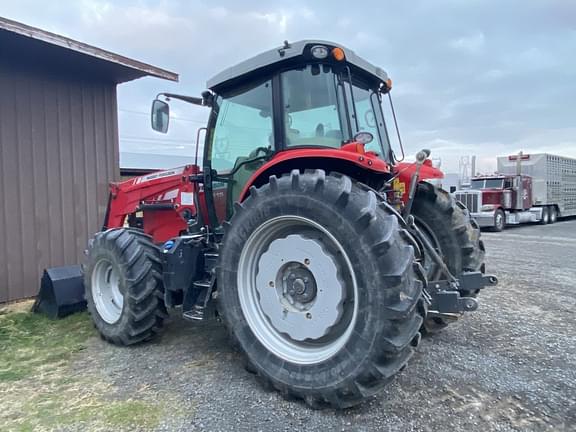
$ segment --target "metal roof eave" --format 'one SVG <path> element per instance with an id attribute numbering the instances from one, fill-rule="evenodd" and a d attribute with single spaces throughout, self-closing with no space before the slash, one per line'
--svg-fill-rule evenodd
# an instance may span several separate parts
<path id="1" fill-rule="evenodd" d="M 177 82 L 179 78 L 178 74 L 149 64 L 145 63 L 114 53 L 56 34 L 1 17 L 0 18 L 0 29 L 17 34 L 49 44 L 60 47 L 102 60 L 107 62 L 116 64 L 141 72 L 143 76 L 146 75 Z"/>

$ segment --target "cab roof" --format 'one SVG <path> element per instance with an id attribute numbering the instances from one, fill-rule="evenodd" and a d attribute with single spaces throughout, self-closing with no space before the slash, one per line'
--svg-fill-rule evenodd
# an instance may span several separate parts
<path id="1" fill-rule="evenodd" d="M 387 74 L 382 68 L 375 66 L 357 55 L 351 50 L 339 44 L 333 42 L 320 40 L 303 40 L 293 43 L 285 42 L 283 46 L 269 50 L 222 71 L 207 81 L 207 89 L 217 92 L 223 88 L 234 85 L 246 80 L 256 79 L 258 76 L 270 73 L 279 68 L 293 64 L 297 67 L 298 63 L 304 64 L 319 60 L 312 57 L 309 50 L 314 46 L 321 45 L 331 49 L 338 47 L 344 50 L 346 63 L 357 72 L 375 82 L 386 82 L 389 78 Z"/>

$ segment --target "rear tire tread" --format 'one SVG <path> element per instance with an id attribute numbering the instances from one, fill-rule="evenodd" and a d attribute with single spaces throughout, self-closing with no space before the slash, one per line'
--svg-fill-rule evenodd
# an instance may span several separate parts
<path id="1" fill-rule="evenodd" d="M 464 272 L 484 271 L 485 248 L 480 236 L 480 227 L 471 216 L 467 208 L 461 203 L 452 197 L 449 193 L 427 182 L 423 182 L 418 184 L 413 210 L 415 215 L 422 218 L 431 217 L 431 203 L 433 205 L 442 225 L 448 228 L 446 237 L 441 237 L 439 230 L 435 230 L 434 234 L 440 237 L 438 241 L 448 243 L 453 246 L 449 256 L 444 255 L 444 260 L 451 273 L 457 277 Z M 445 327 L 450 323 L 440 318 L 428 318 L 422 330 L 426 334 L 433 334 Z M 476 296 L 477 292 L 460 290 L 461 296 Z"/>
<path id="2" fill-rule="evenodd" d="M 379 205 L 374 192 L 361 190 L 349 177 L 336 174 L 327 174 L 321 170 L 307 171 L 304 175 L 296 170 L 279 178 L 272 176 L 268 186 L 262 186 L 266 191 L 248 197 L 244 203 L 246 207 L 259 204 L 251 202 L 258 197 L 264 197 L 286 187 L 287 182 L 292 190 L 299 188 L 326 201 L 332 201 L 344 214 L 347 210 L 353 194 L 357 194 L 353 200 L 363 199 L 365 203 L 361 208 L 359 217 L 353 218 L 359 226 L 359 233 L 365 230 L 366 225 L 379 230 L 381 234 L 370 239 L 372 251 L 376 252 L 383 280 L 395 280 L 395 284 L 388 287 L 390 304 L 384 306 L 389 315 L 385 320 L 389 333 L 376 340 L 375 353 L 369 367 L 352 376 L 346 377 L 332 387 L 325 387 L 321 389 L 293 387 L 271 378 L 266 372 L 250 361 L 246 352 L 241 350 L 251 371 L 255 372 L 266 387 L 274 388 L 287 398 L 296 398 L 304 400 L 306 404 L 315 409 L 330 407 L 340 409 L 357 405 L 365 399 L 377 393 L 398 371 L 402 370 L 413 353 L 414 345 L 419 339 L 422 320 L 416 309 L 424 282 L 416 280 L 413 263 L 414 259 L 413 249 L 400 233 L 398 219 L 388 205 Z M 235 333 L 236 323 L 229 321 L 225 313 L 221 313 L 223 321 L 226 326 L 235 346 L 242 347 Z M 413 284 L 412 289 L 414 296 L 402 298 L 401 293 L 407 284 Z M 238 222 L 239 214 L 234 214 L 230 221 L 232 227 Z M 401 259 L 392 259 L 389 254 L 397 255 L 398 250 L 402 252 Z M 218 271 L 222 272 L 227 263 L 220 261 Z M 226 236 L 221 250 L 226 251 Z M 394 268 L 389 269 L 391 260 Z M 337 192 L 333 189 L 337 183 Z M 231 235 L 231 230 L 225 235 Z"/>

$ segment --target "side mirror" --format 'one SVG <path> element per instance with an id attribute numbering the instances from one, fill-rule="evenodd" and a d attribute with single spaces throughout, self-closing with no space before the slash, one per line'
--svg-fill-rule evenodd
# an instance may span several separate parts
<path id="1" fill-rule="evenodd" d="M 151 112 L 151 123 L 152 129 L 158 132 L 165 133 L 167 132 L 169 124 L 169 106 L 166 102 L 156 99 L 153 102 Z"/>
<path id="2" fill-rule="evenodd" d="M 362 144 L 368 144 L 373 141 L 373 134 L 369 132 L 365 131 L 359 131 L 354 137 L 354 141 L 358 142 Z"/>

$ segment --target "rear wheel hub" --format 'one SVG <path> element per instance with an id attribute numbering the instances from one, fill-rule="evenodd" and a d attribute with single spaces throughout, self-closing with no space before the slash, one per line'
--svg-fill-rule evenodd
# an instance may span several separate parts
<path id="1" fill-rule="evenodd" d="M 286 271 L 288 274 L 282 277 L 282 296 L 289 304 L 300 310 L 306 310 L 310 308 L 317 296 L 318 291 L 315 279 L 312 273 L 305 266 L 297 262 L 293 262 L 288 264 Z"/>
<path id="2" fill-rule="evenodd" d="M 357 311 L 356 306 L 357 289 L 351 264 L 340 243 L 324 228 L 313 221 L 297 216 L 282 216 L 268 221 L 258 228 L 247 241 L 240 256 L 238 273 L 239 299 L 245 317 L 254 334 L 267 349 L 284 359 L 295 363 L 306 364 L 315 363 L 329 358 L 342 348 L 351 334 Z"/>
<path id="3" fill-rule="evenodd" d="M 337 278 L 338 268 L 334 260 L 324 249 L 320 240 L 313 240 L 298 234 L 291 234 L 286 237 L 273 240 L 266 251 L 259 257 L 256 285 L 262 310 L 274 328 L 295 340 L 317 339 L 326 335 L 330 329 L 340 318 L 340 305 L 343 299 L 343 283 Z M 320 278 L 322 284 L 318 288 L 314 274 Z"/>

